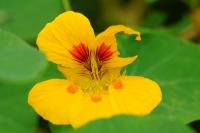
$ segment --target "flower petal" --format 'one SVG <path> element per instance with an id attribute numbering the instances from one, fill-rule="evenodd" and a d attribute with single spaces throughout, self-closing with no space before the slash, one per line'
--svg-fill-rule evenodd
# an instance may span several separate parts
<path id="1" fill-rule="evenodd" d="M 112 103 L 121 113 L 122 114 L 129 114 L 136 115 L 140 116 L 149 114 L 160 102 L 162 98 L 162 96 L 160 88 L 157 83 L 149 79 L 143 77 L 135 76 L 123 76 L 120 80 L 122 84 L 120 84 L 121 89 L 113 87 L 116 85 L 110 86 L 109 91 L 109 95 Z"/>
<path id="2" fill-rule="evenodd" d="M 104 67 L 109 68 L 120 68 L 125 66 L 131 63 L 137 59 L 137 56 L 132 56 L 134 57 L 129 57 L 125 58 L 115 57 L 107 62 L 104 66 Z"/>
<path id="3" fill-rule="evenodd" d="M 87 123 L 91 121 L 104 118 L 108 118 L 118 114 L 118 111 L 114 109 L 111 103 L 108 95 L 102 95 L 101 100 L 102 101 L 96 102 L 92 101 L 91 98 L 92 97 L 86 97 L 83 101 L 84 107 L 80 114 L 73 118 L 72 117 L 70 121 L 72 125 L 72 126 L 76 128 L 82 126 Z"/>
<path id="4" fill-rule="evenodd" d="M 28 101 L 29 104 L 34 108 L 37 113 L 45 119 L 55 124 L 70 124 L 74 127 L 76 128 L 81 126 L 93 120 L 95 120 L 99 118 L 106 118 L 112 116 L 117 113 L 117 112 L 112 109 L 112 106 L 108 97 L 108 95 L 102 95 L 101 101 L 97 102 L 95 102 L 91 100 L 91 96 L 86 94 L 83 94 L 81 90 L 78 90 L 76 93 L 72 94 L 68 92 L 67 93 L 67 89 L 71 83 L 71 82 L 67 80 L 57 79 L 52 79 L 39 83 L 33 87 L 29 94 Z"/>
<path id="5" fill-rule="evenodd" d="M 52 79 L 36 84 L 29 93 L 28 102 L 34 109 L 37 113 L 45 119 L 55 124 L 68 124 L 70 123 L 69 118 L 72 117 L 68 115 L 75 115 L 76 117 L 76 113 L 80 111 L 82 107 L 82 95 L 80 91 L 79 91 L 74 94 L 68 92 L 67 89 L 71 83 L 67 80 L 57 79 Z"/>
<path id="6" fill-rule="evenodd" d="M 74 67 L 70 65 L 74 63 L 71 59 L 72 57 L 69 51 L 75 46 L 82 44 L 90 48 L 91 47 L 95 44 L 95 37 L 94 32 L 92 28 L 88 19 L 83 15 L 79 13 L 71 11 L 70 11 L 63 13 L 57 17 L 54 21 L 46 25 L 43 30 L 39 33 L 37 40 L 37 42 L 39 49 L 45 53 L 50 61 L 55 62 L 53 63 L 59 64 L 66 67 Z"/>
<path id="7" fill-rule="evenodd" d="M 141 40 L 140 36 L 140 32 L 138 32 L 134 30 L 132 30 L 132 29 L 122 25 L 114 25 L 116 26 L 111 26 L 105 30 L 105 31 L 101 33 L 96 37 L 97 45 L 97 46 L 103 44 L 108 45 L 106 46 L 111 46 L 111 47 L 113 51 L 116 51 L 116 55 L 116 57 L 119 53 L 117 52 L 118 51 L 117 48 L 117 44 L 116 40 L 115 35 L 116 34 L 120 32 L 125 32 L 127 34 L 135 34 L 137 35 L 136 40 Z"/>
<path id="8" fill-rule="evenodd" d="M 89 75 L 84 74 L 84 76 L 80 74 L 84 72 L 81 72 L 85 70 L 82 68 L 66 68 L 59 66 L 58 65 L 58 69 L 62 74 L 63 72 L 63 74 L 67 79 L 71 81 L 75 84 L 82 87 L 83 88 L 84 88 L 88 87 L 88 83 L 89 85 L 91 81 L 90 77 L 87 76 Z M 85 71 L 87 72 L 86 69 Z"/>

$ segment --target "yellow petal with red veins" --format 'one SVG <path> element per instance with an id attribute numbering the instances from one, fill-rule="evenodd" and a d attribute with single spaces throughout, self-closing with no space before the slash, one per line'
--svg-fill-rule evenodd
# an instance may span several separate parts
<path id="1" fill-rule="evenodd" d="M 149 114 L 160 102 L 162 98 L 161 90 L 158 84 L 155 82 L 149 79 L 143 77 L 135 76 L 124 76 L 115 82 L 118 82 L 119 82 L 120 79 L 121 88 L 116 88 L 116 87 L 115 83 L 109 87 L 109 96 L 111 100 L 113 106 L 115 106 L 120 113 L 123 114 L 129 114 L 141 116 Z"/>
<path id="2" fill-rule="evenodd" d="M 117 48 L 117 44 L 116 40 L 115 35 L 120 32 L 123 32 L 127 34 L 133 34 L 137 35 L 136 38 L 136 40 L 141 40 L 140 36 L 140 32 L 138 32 L 132 29 L 122 25 L 113 25 L 115 26 L 111 26 L 105 30 L 105 31 L 101 33 L 96 37 L 97 45 L 97 46 L 103 44 L 104 42 L 107 46 L 111 46 L 112 50 L 113 51 L 117 52 L 115 54 L 115 56 L 118 56 L 119 52 L 118 54 L 117 50 L 118 52 Z"/>
<path id="3" fill-rule="evenodd" d="M 73 46 L 77 46 L 78 45 L 83 44 L 88 47 L 92 47 L 95 43 L 95 37 L 93 29 L 88 19 L 83 15 L 79 13 L 71 11 L 70 11 L 63 13 L 57 17 L 56 18 L 55 20 L 50 23 L 47 24 L 39 34 L 37 40 L 37 44 L 40 50 L 44 52 L 47 56 L 48 60 L 66 67 L 73 67 L 73 63 L 71 54 L 70 54 L 69 50 L 71 50 Z"/>

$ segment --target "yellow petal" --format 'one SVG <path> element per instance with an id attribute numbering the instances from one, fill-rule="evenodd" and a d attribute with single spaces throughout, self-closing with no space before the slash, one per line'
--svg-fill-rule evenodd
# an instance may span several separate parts
<path id="1" fill-rule="evenodd" d="M 71 82 L 67 80 L 57 79 L 52 79 L 36 84 L 29 93 L 28 102 L 40 116 L 54 124 L 70 124 L 74 127 L 76 128 L 81 126 L 93 120 L 95 120 L 101 118 L 106 118 L 112 116 L 117 113 L 112 108 L 112 106 L 107 95 L 102 95 L 101 101 L 97 102 L 92 101 L 91 99 L 91 95 L 83 94 L 80 89 L 75 93 L 68 93 L 67 89 L 71 83 Z"/>
<path id="2" fill-rule="evenodd" d="M 63 74 L 67 79 L 80 86 L 84 88 L 88 87 L 88 85 L 91 81 L 90 77 L 87 77 L 91 75 L 86 76 L 88 75 L 85 74 L 84 76 L 79 73 L 84 73 L 81 71 L 86 71 L 86 72 L 88 71 L 82 68 L 66 68 L 59 66 L 58 65 L 58 69 L 62 74 L 63 72 Z"/>
<path id="3" fill-rule="evenodd" d="M 97 45 L 100 45 L 104 43 L 109 46 L 111 46 L 111 47 L 113 51 L 117 51 L 117 45 L 115 35 L 116 34 L 120 32 L 123 32 L 127 34 L 136 34 L 137 36 L 136 35 L 136 40 L 141 40 L 140 36 L 140 32 L 138 32 L 132 29 L 122 25 L 114 25 L 116 26 L 111 26 L 105 30 L 105 31 L 101 33 L 96 37 Z M 118 53 L 117 54 L 118 56 Z"/>
<path id="4" fill-rule="evenodd" d="M 28 102 L 34 109 L 37 113 L 45 119 L 55 124 L 68 124 L 70 123 L 69 118 L 75 115 L 81 110 L 83 104 L 82 103 L 82 95 L 80 91 L 78 91 L 74 94 L 68 92 L 68 88 L 71 83 L 67 80 L 57 79 L 52 79 L 37 84 L 32 88 L 29 94 L 28 98 Z"/>
<path id="5" fill-rule="evenodd" d="M 118 111 L 113 108 L 108 95 L 102 95 L 101 101 L 97 102 L 95 102 L 91 100 L 91 97 L 87 97 L 83 100 L 84 106 L 83 110 L 80 113 L 80 114 L 73 118 L 71 118 L 71 122 L 72 126 L 76 128 L 84 125 L 85 124 L 94 120 L 105 118 L 108 118 L 118 114 Z"/>
<path id="6" fill-rule="evenodd" d="M 129 114 L 136 115 L 140 116 L 149 114 L 160 102 L 162 98 L 161 90 L 158 84 L 155 82 L 149 79 L 143 77 L 135 76 L 124 76 L 120 79 L 119 79 L 121 82 L 120 87 L 122 86 L 122 88 L 118 88 L 117 89 L 115 84 L 109 87 L 109 95 L 112 103 L 117 109 L 122 114 Z"/>
<path id="7" fill-rule="evenodd" d="M 79 76 L 81 75 L 77 74 L 80 70 L 79 68 L 68 68 L 60 66 L 57 66 L 58 69 L 66 78 L 72 80 L 70 81 L 74 81 L 71 79 L 77 78 L 75 77 Z"/>
<path id="8" fill-rule="evenodd" d="M 95 43 L 95 37 L 94 32 L 92 28 L 88 19 L 83 15 L 79 13 L 71 11 L 70 11 L 63 13 L 57 17 L 56 18 L 55 20 L 45 26 L 41 32 L 39 34 L 37 40 L 37 44 L 40 50 L 44 52 L 47 56 L 49 60 L 57 64 L 59 64 L 66 67 L 71 67 L 72 62 L 71 60 L 71 56 L 69 52 L 73 46 L 81 44 L 81 43 L 89 47 L 92 47 Z"/>
<path id="9" fill-rule="evenodd" d="M 137 56 L 132 56 L 134 57 L 129 57 L 125 58 L 115 57 L 107 62 L 108 63 L 105 63 L 104 67 L 107 68 L 120 68 L 125 66 L 131 63 L 137 59 Z"/>

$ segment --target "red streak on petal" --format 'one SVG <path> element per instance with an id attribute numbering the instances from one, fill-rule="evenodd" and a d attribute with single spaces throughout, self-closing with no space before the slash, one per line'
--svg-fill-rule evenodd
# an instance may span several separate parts
<path id="1" fill-rule="evenodd" d="M 104 44 L 102 44 L 98 47 L 96 51 L 96 55 L 100 62 L 101 61 L 106 61 L 111 59 L 114 52 L 112 51 L 111 50 L 111 46 L 108 46 L 103 43 Z"/>
<path id="2" fill-rule="evenodd" d="M 76 61 L 81 62 L 79 63 L 87 62 L 87 61 L 89 57 L 89 53 L 90 55 L 89 51 L 88 47 L 87 47 L 82 43 L 76 46 L 73 46 L 72 50 L 69 51 L 70 53 Z"/>

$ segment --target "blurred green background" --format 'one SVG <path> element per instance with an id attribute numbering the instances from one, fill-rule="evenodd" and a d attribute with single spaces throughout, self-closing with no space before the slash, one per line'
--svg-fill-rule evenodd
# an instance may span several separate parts
<path id="1" fill-rule="evenodd" d="M 69 133 L 73 132 L 84 133 L 124 133 L 128 132 L 135 133 L 191 133 L 200 132 L 200 41 L 200 0 L 0 0 L 0 133 Z M 35 83 L 52 78 L 64 78 L 57 70 L 55 65 L 47 61 L 42 53 L 38 51 L 35 42 L 38 34 L 45 24 L 51 21 L 58 15 L 63 12 L 70 10 L 81 12 L 89 18 L 96 34 L 104 30 L 111 25 L 120 24 L 127 25 L 142 32 L 142 41 L 139 42 L 133 41 L 134 36 L 128 36 L 121 33 L 117 35 L 118 47 L 123 57 L 138 54 L 139 56 L 138 60 L 126 67 L 128 75 L 138 75 L 150 78 L 158 82 L 161 86 L 163 94 L 163 102 L 148 116 L 144 117 L 122 116 L 118 116 L 108 119 L 94 121 L 79 129 L 75 130 L 68 126 L 58 126 L 50 124 L 46 121 L 39 117 L 27 103 L 27 96 L 30 89 Z"/>

